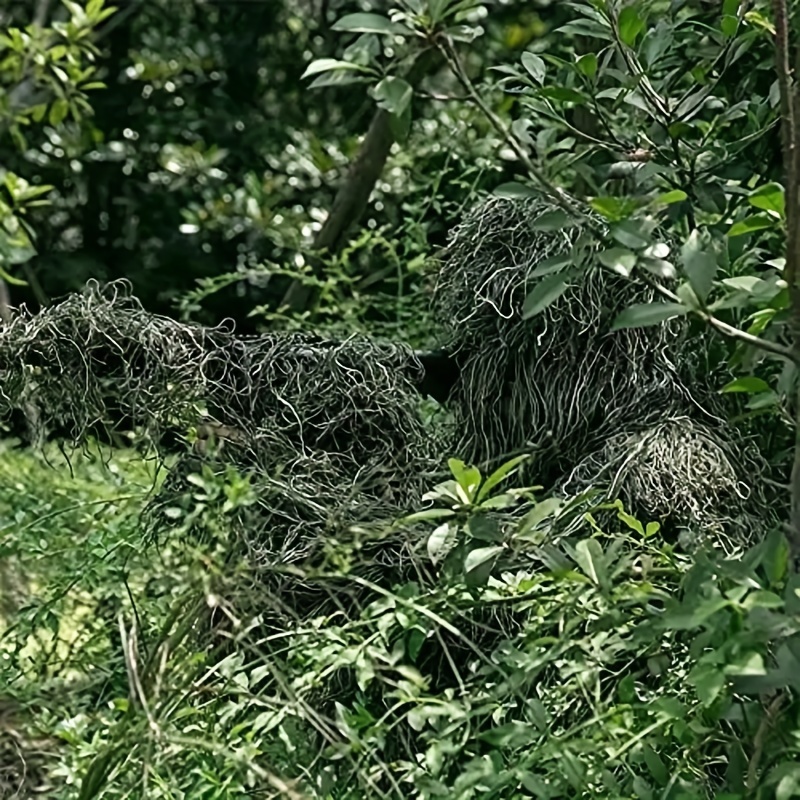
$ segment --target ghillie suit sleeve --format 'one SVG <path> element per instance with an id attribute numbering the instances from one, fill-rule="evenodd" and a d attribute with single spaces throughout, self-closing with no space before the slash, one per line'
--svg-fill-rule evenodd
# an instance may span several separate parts
<path id="1" fill-rule="evenodd" d="M 57 427 L 78 443 L 98 425 L 121 417 L 147 431 L 162 456 L 167 432 L 198 426 L 209 416 L 230 432 L 217 459 L 213 453 L 184 452 L 173 465 L 145 517 L 151 535 L 167 535 L 175 526 L 175 510 L 191 497 L 186 475 L 208 466 L 220 474 L 230 464 L 249 475 L 256 501 L 243 511 L 237 527 L 255 567 L 278 588 L 281 580 L 268 571 L 293 564 L 313 564 L 330 541 L 350 536 L 352 527 L 389 519 L 413 508 L 423 489 L 428 488 L 436 445 L 418 412 L 421 366 L 409 348 L 356 336 L 335 342 L 299 333 L 279 333 L 240 338 L 224 328 L 199 328 L 147 313 L 121 281 L 101 288 L 94 285 L 35 315 L 22 311 L 0 330 L 0 418 L 34 403 L 39 426 Z M 361 572 L 376 576 L 389 564 L 394 576 L 408 564 L 408 551 L 417 545 L 405 538 L 364 543 Z M 287 591 L 281 601 L 308 613 L 320 597 L 294 600 Z"/>
<path id="2" fill-rule="evenodd" d="M 543 200 L 490 199 L 469 213 L 453 233 L 441 265 L 435 300 L 438 318 L 447 322 L 448 336 L 444 346 L 459 369 L 448 398 L 459 436 L 456 451 L 475 462 L 492 462 L 517 452 L 532 451 L 529 478 L 568 493 L 594 488 L 625 503 L 629 512 L 647 520 L 659 520 L 675 531 L 705 532 L 736 545 L 764 532 L 765 504 L 758 503 L 762 491 L 755 482 L 763 466 L 758 451 L 723 421 L 711 393 L 680 370 L 690 346 L 681 320 L 651 327 L 610 331 L 615 316 L 626 307 L 655 299 L 650 287 L 594 266 L 543 312 L 526 321 L 522 317 L 524 301 L 543 273 L 543 261 L 570 254 L 579 242 L 580 228 L 541 232 L 533 225 L 542 215 L 555 209 Z"/>

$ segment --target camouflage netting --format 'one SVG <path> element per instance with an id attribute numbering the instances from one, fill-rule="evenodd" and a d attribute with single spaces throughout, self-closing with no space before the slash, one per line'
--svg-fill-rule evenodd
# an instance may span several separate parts
<path id="1" fill-rule="evenodd" d="M 681 322 L 610 332 L 613 320 L 625 307 L 654 300 L 652 289 L 595 266 L 544 311 L 527 321 L 521 318 L 525 299 L 540 277 L 542 263 L 581 249 L 580 228 L 538 232 L 533 225 L 543 214 L 557 210 L 545 202 L 492 199 L 470 212 L 453 234 L 441 266 L 435 299 L 438 318 L 446 321 L 449 331 L 447 346 L 459 364 L 460 376 L 449 399 L 460 435 L 456 452 L 477 463 L 532 449 L 531 478 L 571 493 L 593 487 L 623 500 L 634 514 L 673 523 L 676 529 L 706 530 L 732 546 L 763 532 L 765 503 L 754 483 L 763 468 L 757 451 L 722 422 L 711 393 L 693 383 L 690 389 L 677 366 L 690 356 Z"/>

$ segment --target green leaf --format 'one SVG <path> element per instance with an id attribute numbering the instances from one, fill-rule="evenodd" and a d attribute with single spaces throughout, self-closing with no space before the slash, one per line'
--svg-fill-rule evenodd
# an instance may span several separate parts
<path id="1" fill-rule="evenodd" d="M 377 102 L 378 106 L 398 117 L 402 116 L 408 109 L 413 96 L 413 89 L 407 81 L 393 76 L 387 76 L 378 83 L 372 91 L 372 95 Z"/>
<path id="2" fill-rule="evenodd" d="M 638 36 L 644 28 L 644 21 L 639 15 L 637 9 L 633 6 L 627 6 L 620 12 L 618 23 L 619 34 L 621 41 L 629 47 L 633 47 Z"/>
<path id="3" fill-rule="evenodd" d="M 380 14 L 370 13 L 352 13 L 344 16 L 332 25 L 332 29 L 336 31 L 359 32 L 364 33 L 409 35 L 413 32 L 404 25 L 393 22 Z"/>
<path id="4" fill-rule="evenodd" d="M 772 592 L 764 590 L 755 590 L 748 595 L 743 602 L 743 606 L 748 609 L 757 608 L 766 608 L 771 609 L 782 608 L 784 604 L 783 598 Z"/>
<path id="5" fill-rule="evenodd" d="M 590 206 L 596 211 L 607 219 L 613 222 L 617 222 L 627 218 L 637 209 L 637 202 L 627 198 L 611 197 L 595 197 L 590 200 Z"/>
<path id="6" fill-rule="evenodd" d="M 709 620 L 719 612 L 731 606 L 731 601 L 724 598 L 712 598 L 701 602 L 692 608 L 668 614 L 660 620 L 659 627 L 668 630 L 690 630 L 701 626 Z"/>
<path id="7" fill-rule="evenodd" d="M 759 188 L 750 193 L 748 201 L 752 206 L 766 211 L 773 216 L 780 219 L 785 219 L 785 192 L 784 188 L 781 184 L 773 182 Z"/>
<path id="8" fill-rule="evenodd" d="M 413 663 L 416 662 L 426 637 L 425 631 L 417 627 L 413 627 L 406 632 L 406 652 Z"/>
<path id="9" fill-rule="evenodd" d="M 717 269 L 717 261 L 713 254 L 704 249 L 701 235 L 698 229 L 694 229 L 682 248 L 682 258 L 685 271 L 691 285 L 700 300 L 704 302 L 712 288 Z"/>
<path id="10" fill-rule="evenodd" d="M 677 271 L 674 265 L 669 261 L 663 259 L 643 257 L 639 261 L 639 265 L 644 269 L 655 276 L 667 280 L 673 280 L 677 278 Z"/>
<path id="11" fill-rule="evenodd" d="M 541 57 L 530 52 L 524 52 L 521 57 L 521 62 L 524 68 L 535 82 L 541 85 L 546 75 L 546 66 L 544 61 Z"/>
<path id="12" fill-rule="evenodd" d="M 481 482 L 481 473 L 477 468 L 465 465 L 462 461 L 452 458 L 448 460 L 448 465 L 460 488 L 463 490 L 465 502 L 471 503 L 474 499 L 479 486 Z"/>
<path id="13" fill-rule="evenodd" d="M 465 560 L 464 567 L 466 573 L 472 572 L 496 558 L 504 549 L 502 546 L 492 546 L 474 549 L 467 556 Z"/>
<path id="14" fill-rule="evenodd" d="M 352 70 L 375 74 L 374 71 L 361 65 L 351 62 L 328 58 L 322 58 L 311 62 L 301 77 L 303 79 L 321 73 L 338 70 Z"/>
<path id="15" fill-rule="evenodd" d="M 773 586 L 784 580 L 788 570 L 790 553 L 789 543 L 785 535 L 779 530 L 775 529 L 769 534 L 765 543 L 765 552 L 763 565 L 770 583 Z M 787 612 L 792 612 L 787 607 Z"/>
<path id="16" fill-rule="evenodd" d="M 770 386 L 763 379 L 753 376 L 736 378 L 724 386 L 720 391 L 723 393 L 756 393 L 770 390 Z"/>
<path id="17" fill-rule="evenodd" d="M 649 745 L 645 744 L 642 748 L 642 754 L 645 762 L 655 782 L 659 786 L 664 786 L 669 782 L 670 774 L 662 759 Z"/>
<path id="18" fill-rule="evenodd" d="M 509 182 L 500 185 L 492 192 L 495 196 L 512 199 L 521 199 L 539 196 L 539 193 L 532 188 L 516 182 Z"/>
<path id="19" fill-rule="evenodd" d="M 612 325 L 611 331 L 640 327 L 645 327 L 659 324 L 674 318 L 687 314 L 689 310 L 686 306 L 676 303 L 667 303 L 655 302 L 634 305 L 624 310 L 617 316 Z"/>
<path id="20" fill-rule="evenodd" d="M 602 549 L 597 539 L 584 539 L 575 546 L 575 557 L 580 568 L 592 582 L 604 589 L 608 588 L 608 580 L 607 567 Z"/>
<path id="21" fill-rule="evenodd" d="M 683 282 L 677 287 L 676 294 L 683 305 L 684 305 L 690 310 L 698 310 L 702 308 L 702 304 L 690 282 Z"/>
<path id="22" fill-rule="evenodd" d="M 61 97 L 52 103 L 49 113 L 49 123 L 54 126 L 60 125 L 66 118 L 69 112 L 69 102 Z"/>
<path id="23" fill-rule="evenodd" d="M 731 278 L 726 278 L 721 281 L 723 285 L 738 291 L 744 291 L 752 294 L 754 290 L 766 283 L 763 279 L 749 275 L 744 275 Z"/>
<path id="24" fill-rule="evenodd" d="M 733 676 L 765 676 L 767 672 L 764 662 L 763 656 L 757 652 L 752 652 L 744 655 L 734 663 L 728 664 L 725 668 L 725 674 Z"/>
<path id="25" fill-rule="evenodd" d="M 578 70 L 585 76 L 590 79 L 594 78 L 597 72 L 598 66 L 598 61 L 597 56 L 593 53 L 588 53 L 579 57 L 576 63 Z"/>
<path id="26" fill-rule="evenodd" d="M 372 83 L 373 77 L 352 71 L 334 71 L 321 74 L 315 77 L 308 85 L 308 89 L 313 89 L 329 87 L 337 87 L 348 86 L 363 83 Z"/>
<path id="27" fill-rule="evenodd" d="M 439 526 L 433 531 L 428 539 L 427 546 L 428 555 L 432 563 L 436 564 L 443 560 L 456 543 L 457 537 L 457 528 L 454 522 L 448 522 Z"/>
<path id="28" fill-rule="evenodd" d="M 536 503 L 520 522 L 517 529 L 517 535 L 524 536 L 546 519 L 555 515 L 559 512 L 563 504 L 559 498 L 551 497 Z"/>
<path id="29" fill-rule="evenodd" d="M 570 227 L 574 227 L 577 223 L 575 219 L 562 210 L 551 211 L 542 214 L 533 221 L 531 226 L 533 230 L 540 231 L 555 231 Z"/>
<path id="30" fill-rule="evenodd" d="M 540 96 L 552 100 L 560 102 L 581 104 L 588 100 L 587 95 L 577 90 L 563 86 L 547 86 L 539 91 Z"/>
<path id="31" fill-rule="evenodd" d="M 23 287 L 29 285 L 25 281 L 15 277 L 7 272 L 1 265 L 0 267 L 0 278 L 10 285 L 19 286 Z"/>
<path id="32" fill-rule="evenodd" d="M 750 216 L 733 224 L 729 230 L 727 236 L 732 237 L 753 233 L 757 231 L 775 227 L 776 221 L 774 217 L 767 213 Z"/>
<path id="33" fill-rule="evenodd" d="M 471 537 L 475 540 L 483 542 L 502 543 L 505 537 L 504 533 L 495 516 L 490 516 L 484 513 L 477 513 L 470 517 L 467 523 L 467 529 Z"/>
<path id="34" fill-rule="evenodd" d="M 687 193 L 682 190 L 672 190 L 674 191 L 667 192 L 656 197 L 653 201 L 655 204 L 669 205 L 685 201 L 688 197 Z"/>
<path id="35" fill-rule="evenodd" d="M 580 19 L 571 21 L 556 29 L 555 33 L 564 34 L 572 34 L 580 36 L 585 36 L 610 41 L 612 37 L 611 31 L 607 24 L 602 23 L 587 19 Z"/>
<path id="36" fill-rule="evenodd" d="M 696 664 L 687 677 L 689 684 L 693 686 L 701 703 L 706 706 L 712 705 L 725 685 L 726 677 L 718 665 L 711 663 Z"/>
<path id="37" fill-rule="evenodd" d="M 528 459 L 528 455 L 521 455 L 506 462 L 499 467 L 485 480 L 478 493 L 476 502 L 479 503 L 490 495 L 491 491 L 501 482 L 515 473 L 518 468 L 524 461 Z"/>
<path id="38" fill-rule="evenodd" d="M 479 739 L 497 748 L 517 748 L 527 746 L 539 736 L 538 732 L 528 724 L 517 720 L 483 732 L 478 735 Z"/>
<path id="39" fill-rule="evenodd" d="M 410 514 L 400 519 L 398 524 L 413 524 L 419 522 L 448 518 L 452 517 L 456 514 L 452 509 L 432 508 Z"/>
<path id="40" fill-rule="evenodd" d="M 775 771 L 782 770 L 780 778 L 775 789 L 775 800 L 790 800 L 794 798 L 800 797 L 800 764 L 784 762 L 780 764 Z"/>
<path id="41" fill-rule="evenodd" d="M 650 243 L 650 241 L 643 226 L 632 220 L 625 220 L 613 226 L 611 230 L 611 234 L 619 243 L 628 248 L 636 250 L 647 247 Z"/>
<path id="42" fill-rule="evenodd" d="M 569 266 L 573 263 L 573 259 L 571 251 L 566 253 L 548 258 L 540 262 L 531 274 L 532 278 L 540 277 L 551 274 L 555 272 L 561 271 L 564 267 Z"/>
<path id="43" fill-rule="evenodd" d="M 539 314 L 555 302 L 566 292 L 569 287 L 568 277 L 564 277 L 561 272 L 544 278 L 535 286 L 525 299 L 522 312 L 522 319 L 527 320 Z"/>
<path id="44" fill-rule="evenodd" d="M 619 248 L 612 248 L 598 254 L 598 258 L 603 265 L 626 277 L 630 275 L 636 264 L 637 260 L 636 254 L 627 249 Z"/>

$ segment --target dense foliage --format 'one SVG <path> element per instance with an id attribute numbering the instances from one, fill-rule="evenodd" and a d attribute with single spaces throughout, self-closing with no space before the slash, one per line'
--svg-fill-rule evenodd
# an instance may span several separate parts
<path id="1" fill-rule="evenodd" d="M 596 798 L 778 800 L 800 796 L 800 582 L 796 570 L 800 466 L 795 451 L 800 327 L 797 96 L 789 67 L 800 38 L 782 0 L 578 0 L 569 3 L 459 0 L 276 0 L 262 3 L 40 2 L 0 11 L 0 412 L 9 429 L 0 456 L 0 797 L 107 798 Z"/>

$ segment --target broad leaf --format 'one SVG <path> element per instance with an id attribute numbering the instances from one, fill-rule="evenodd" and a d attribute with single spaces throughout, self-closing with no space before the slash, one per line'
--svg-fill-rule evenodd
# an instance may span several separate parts
<path id="1" fill-rule="evenodd" d="M 756 393 L 770 390 L 769 385 L 763 379 L 753 376 L 748 376 L 735 379 L 724 386 L 720 391 L 724 393 Z"/>
<path id="2" fill-rule="evenodd" d="M 539 314 L 559 299 L 569 288 L 569 276 L 558 273 L 544 278 L 536 285 L 526 298 L 523 306 L 522 319 L 527 320 Z"/>
<path id="3" fill-rule="evenodd" d="M 532 222 L 532 226 L 533 230 L 542 231 L 555 231 L 570 227 L 574 227 L 577 223 L 575 219 L 562 210 L 555 210 L 557 211 L 547 212 L 542 214 Z"/>
<path id="4" fill-rule="evenodd" d="M 548 258 L 540 262 L 530 275 L 534 278 L 545 276 L 559 271 L 573 263 L 573 257 L 571 252 L 566 253 Z"/>
<path id="5" fill-rule="evenodd" d="M 579 57 L 576 64 L 579 71 L 585 76 L 590 79 L 594 78 L 597 72 L 598 66 L 598 61 L 597 56 L 593 53 L 588 53 Z"/>
<path id="6" fill-rule="evenodd" d="M 518 468 L 524 461 L 528 459 L 529 455 L 521 455 L 506 462 L 496 469 L 484 482 L 479 491 L 476 502 L 480 502 L 490 495 L 491 491 L 501 482 L 515 473 Z"/>
<path id="7" fill-rule="evenodd" d="M 762 230 L 774 227 L 776 223 L 775 217 L 767 213 L 763 213 L 748 217 L 732 225 L 727 234 L 729 237 L 733 237 L 753 233 Z"/>
<path id="8" fill-rule="evenodd" d="M 674 190 L 660 195 L 655 198 L 653 202 L 658 204 L 667 205 L 685 201 L 688 197 L 687 193 L 682 190 Z"/>
<path id="9" fill-rule="evenodd" d="M 633 46 L 638 36 L 644 28 L 644 22 L 640 16 L 635 6 L 627 6 L 620 12 L 618 23 L 619 34 L 621 41 L 629 47 Z"/>
<path id="10" fill-rule="evenodd" d="M 400 78 L 392 76 L 387 76 L 376 85 L 372 93 L 379 106 L 397 117 L 401 117 L 407 110 L 413 96 L 413 89 L 408 82 Z"/>
<path id="11" fill-rule="evenodd" d="M 688 313 L 689 309 L 685 306 L 677 303 L 667 303 L 655 302 L 634 305 L 624 310 L 617 316 L 612 325 L 611 331 L 632 328 L 653 326 Z"/>
<path id="12" fill-rule="evenodd" d="M 717 261 L 713 254 L 704 248 L 702 238 L 699 231 L 694 229 L 682 248 L 682 256 L 685 272 L 693 289 L 701 301 L 705 301 L 712 287 L 717 268 Z"/>
<path id="13" fill-rule="evenodd" d="M 785 192 L 784 187 L 777 183 L 770 183 L 755 190 L 749 195 L 748 200 L 751 205 L 757 208 L 761 209 L 778 218 L 783 219 L 785 216 Z"/>
<path id="14" fill-rule="evenodd" d="M 465 496 L 465 502 L 472 502 L 474 499 L 479 486 L 481 482 L 481 473 L 477 468 L 465 465 L 463 462 L 457 459 L 448 459 L 448 465 L 460 488 L 462 489 Z"/>
<path id="15" fill-rule="evenodd" d="M 541 85 L 543 83 L 546 73 L 546 65 L 542 58 L 530 52 L 524 52 L 521 57 L 521 62 L 524 68 L 535 82 Z"/>
<path id="16" fill-rule="evenodd" d="M 436 564 L 443 560 L 455 544 L 457 537 L 457 528 L 454 522 L 448 522 L 441 525 L 434 530 L 430 536 L 427 543 L 427 550 L 429 557 L 434 564 Z"/>
<path id="17" fill-rule="evenodd" d="M 404 25 L 393 22 L 380 14 L 370 13 L 353 13 L 343 17 L 332 25 L 332 29 L 336 31 L 343 31 L 382 34 L 393 34 L 408 35 L 413 32 Z"/>
<path id="18" fill-rule="evenodd" d="M 576 560 L 581 569 L 593 583 L 604 589 L 608 588 L 608 580 L 607 567 L 602 549 L 597 539 L 586 539 L 579 542 L 575 548 L 575 554 Z"/>
<path id="19" fill-rule="evenodd" d="M 351 62 L 328 58 L 322 58 L 314 61 L 308 66 L 301 77 L 305 78 L 322 73 L 337 70 L 352 70 L 372 73 L 373 71 L 361 65 Z"/>
<path id="20" fill-rule="evenodd" d="M 472 572 L 483 565 L 497 557 L 505 549 L 501 546 L 491 546 L 473 550 L 468 554 L 465 560 L 464 567 L 466 573 Z"/>
<path id="21" fill-rule="evenodd" d="M 625 220 L 613 226 L 611 230 L 612 237 L 625 247 L 636 250 L 644 248 L 650 244 L 649 233 L 645 225 L 637 221 L 631 220 Z"/>
<path id="22" fill-rule="evenodd" d="M 626 277 L 630 275 L 636 264 L 637 260 L 636 254 L 627 249 L 619 248 L 612 248 L 598 254 L 598 258 L 603 265 L 616 272 Z"/>
<path id="23" fill-rule="evenodd" d="M 509 182 L 500 185 L 492 192 L 495 196 L 512 199 L 520 199 L 538 196 L 540 193 L 532 188 L 516 182 Z"/>

